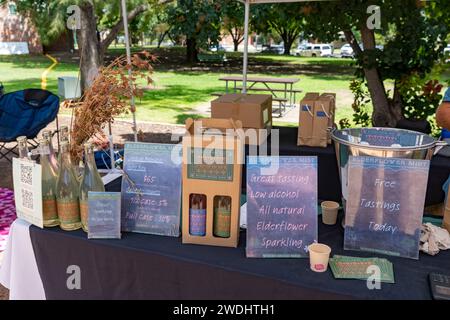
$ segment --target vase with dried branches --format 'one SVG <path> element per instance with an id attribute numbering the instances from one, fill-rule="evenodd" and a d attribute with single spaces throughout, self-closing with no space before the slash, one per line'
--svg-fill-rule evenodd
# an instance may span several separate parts
<path id="1" fill-rule="evenodd" d="M 143 91 L 138 87 L 137 80 L 142 79 L 148 84 L 152 83 L 151 75 L 153 71 L 152 64 L 156 59 L 155 56 L 145 51 L 138 53 L 132 55 L 131 64 L 128 64 L 126 56 L 121 56 L 112 61 L 109 65 L 102 67 L 90 87 L 86 89 L 79 101 L 70 101 L 66 106 L 73 108 L 75 118 L 71 130 L 71 153 L 76 164 L 82 157 L 84 143 L 91 139 L 99 136 L 103 136 L 103 130 L 105 126 L 114 121 L 115 117 L 135 111 L 131 109 L 129 102 L 132 96 L 137 97 L 142 97 Z"/>

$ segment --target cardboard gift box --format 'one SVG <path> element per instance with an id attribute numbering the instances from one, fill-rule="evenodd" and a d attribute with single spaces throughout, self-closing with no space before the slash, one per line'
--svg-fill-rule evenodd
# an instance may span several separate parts
<path id="1" fill-rule="evenodd" d="M 336 93 L 323 93 L 319 98 L 319 99 L 327 101 L 329 101 L 329 117 L 328 126 L 329 130 L 327 132 L 327 144 L 331 144 L 332 141 L 331 136 L 331 128 L 335 128 L 335 120 L 336 100 Z"/>
<path id="2" fill-rule="evenodd" d="M 183 157 L 182 174 L 183 184 L 182 207 L 182 242 L 187 243 L 218 246 L 237 247 L 239 238 L 240 195 L 241 191 L 242 167 L 244 156 L 243 142 L 237 131 L 242 129 L 242 122 L 231 119 L 204 119 L 198 120 L 186 119 L 186 134 L 183 138 Z M 230 199 L 231 201 L 228 213 L 228 237 L 216 235 L 216 223 L 221 221 L 215 216 L 217 207 L 216 203 L 217 197 Z M 197 208 L 191 208 L 192 196 L 201 196 L 205 198 L 206 210 L 200 210 L 207 217 L 199 222 Z M 208 129 L 216 129 L 213 134 L 208 134 Z M 200 236 L 199 229 L 203 230 Z"/>
<path id="3" fill-rule="evenodd" d="M 314 105 L 315 101 L 320 97 L 319 93 L 311 92 L 305 94 L 304 98 L 300 101 L 299 121 L 298 136 L 297 145 L 310 145 L 313 132 Z"/>
<path id="4" fill-rule="evenodd" d="M 335 99 L 336 95 L 333 93 L 325 93 L 321 95 L 317 93 L 307 93 L 300 103 L 300 108 L 299 125 L 297 145 L 302 145 L 320 147 L 325 147 L 331 143 L 331 129 L 334 125 L 335 105 Z"/>
<path id="5" fill-rule="evenodd" d="M 246 135 L 245 142 L 247 144 L 262 144 L 266 139 L 272 126 L 272 95 L 245 94 L 225 94 L 211 102 L 211 117 L 214 119 L 231 119 L 242 121 L 243 130 Z M 247 133 L 248 129 L 264 129 L 268 130 L 267 135 L 258 130 L 256 133 L 256 139 L 249 139 L 250 133 Z"/>

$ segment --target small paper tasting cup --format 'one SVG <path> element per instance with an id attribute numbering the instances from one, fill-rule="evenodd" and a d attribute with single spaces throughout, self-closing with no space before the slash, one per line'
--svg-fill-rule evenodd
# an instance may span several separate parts
<path id="1" fill-rule="evenodd" d="M 327 270 L 329 258 L 331 252 L 331 248 L 328 246 L 324 244 L 323 244 L 316 243 L 312 244 L 308 247 L 310 259 L 310 267 L 312 271 L 317 272 L 324 272 Z"/>
<path id="2" fill-rule="evenodd" d="M 339 207 L 339 203 L 332 201 L 324 201 L 321 203 L 322 213 L 322 222 L 327 225 L 332 225 L 336 224 Z"/>

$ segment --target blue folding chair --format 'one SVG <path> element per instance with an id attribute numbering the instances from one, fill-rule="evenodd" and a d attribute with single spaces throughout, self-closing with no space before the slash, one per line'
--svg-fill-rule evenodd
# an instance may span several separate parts
<path id="1" fill-rule="evenodd" d="M 1 95 L 0 96 L 0 159 L 4 158 L 11 162 L 12 160 L 6 156 L 10 154 L 18 156 L 16 151 L 17 143 L 11 145 L 11 142 L 15 142 L 18 136 L 26 136 L 32 148 L 36 148 L 38 144 L 36 140 L 38 133 L 56 118 L 57 133 L 59 129 L 57 116 L 59 109 L 59 97 L 48 91 L 39 89 L 26 89 Z"/>

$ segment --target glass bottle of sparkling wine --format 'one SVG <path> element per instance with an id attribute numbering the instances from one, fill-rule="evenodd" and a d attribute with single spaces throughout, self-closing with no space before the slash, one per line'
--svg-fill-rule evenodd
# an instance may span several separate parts
<path id="1" fill-rule="evenodd" d="M 59 220 L 57 211 L 56 198 L 56 186 L 57 174 L 55 170 L 51 164 L 51 154 L 48 140 L 42 137 L 39 141 L 40 162 L 42 173 L 42 188 L 43 210 L 43 223 L 45 227 L 51 227 L 59 225 Z"/>
<path id="2" fill-rule="evenodd" d="M 69 231 L 81 228 L 81 224 L 79 206 L 79 185 L 74 172 L 70 154 L 68 141 L 62 141 L 60 147 L 60 153 L 59 172 L 56 185 L 56 195 L 58 216 L 60 221 L 60 226 L 63 230 L 67 230 Z"/>
<path id="3" fill-rule="evenodd" d="M 82 227 L 85 232 L 88 232 L 88 191 L 104 192 L 105 190 L 103 182 L 99 173 L 95 162 L 93 145 L 90 143 L 86 143 L 84 146 L 85 151 L 84 155 L 85 161 L 84 170 L 81 182 L 80 189 L 80 210 Z"/>
<path id="4" fill-rule="evenodd" d="M 48 141 L 48 146 L 50 154 L 49 153 L 50 163 L 51 165 L 57 174 L 58 171 L 58 161 L 53 147 L 52 138 L 52 134 L 50 130 L 44 130 L 42 133 L 42 137 Z"/>
<path id="5" fill-rule="evenodd" d="M 31 160 L 31 159 L 28 147 L 27 137 L 25 136 L 20 136 L 17 138 L 18 148 L 19 158 L 22 159 L 27 159 Z"/>

